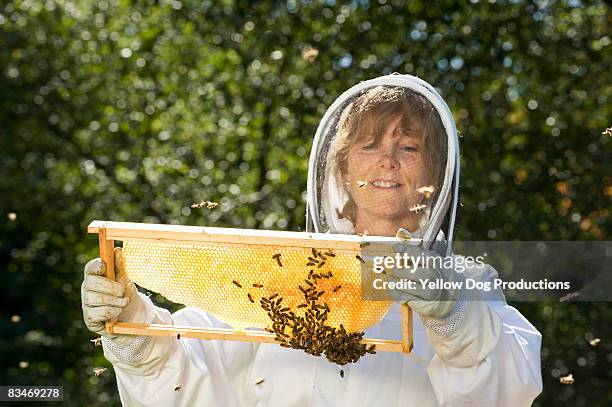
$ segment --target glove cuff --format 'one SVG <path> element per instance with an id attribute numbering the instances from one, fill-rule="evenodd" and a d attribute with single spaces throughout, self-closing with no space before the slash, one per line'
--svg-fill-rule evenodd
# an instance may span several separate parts
<path id="1" fill-rule="evenodd" d="M 421 318 L 423 325 L 432 333 L 440 337 L 445 337 L 451 335 L 463 322 L 465 315 L 465 309 L 467 304 L 467 300 L 455 302 L 454 306 L 449 314 L 443 318 L 435 318 L 423 316 Z"/>

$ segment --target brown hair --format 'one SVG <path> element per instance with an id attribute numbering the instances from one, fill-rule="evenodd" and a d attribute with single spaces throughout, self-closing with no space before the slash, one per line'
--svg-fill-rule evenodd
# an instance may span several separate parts
<path id="1" fill-rule="evenodd" d="M 436 200 L 444 178 L 447 150 L 447 140 L 444 127 L 438 113 L 430 102 L 423 96 L 409 89 L 395 86 L 379 86 L 367 90 L 348 105 L 342 113 L 338 125 L 334 151 L 330 163 L 331 167 L 331 173 L 335 173 L 343 187 L 347 185 L 348 156 L 351 148 L 365 137 L 372 135 L 375 143 L 381 138 L 390 122 L 400 116 L 402 129 L 406 132 L 410 129 L 412 121 L 418 120 L 423 124 L 424 130 L 422 135 L 424 143 L 424 162 L 427 169 L 438 169 L 430 173 L 429 185 L 435 186 L 435 192 L 429 199 L 432 205 Z M 338 215 L 339 219 L 346 218 L 355 225 L 356 205 L 347 189 L 349 199 Z"/>

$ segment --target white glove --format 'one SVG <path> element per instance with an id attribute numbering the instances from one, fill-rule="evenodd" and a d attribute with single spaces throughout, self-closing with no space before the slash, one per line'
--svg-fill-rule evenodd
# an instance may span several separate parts
<path id="1" fill-rule="evenodd" d="M 84 321 L 88 329 L 99 335 L 109 336 L 105 328 L 105 322 L 117 317 L 119 321 L 142 322 L 144 321 L 131 321 L 133 315 L 138 313 L 138 309 L 143 308 L 142 302 L 135 285 L 127 276 L 125 272 L 123 253 L 121 248 L 115 248 L 115 270 L 116 282 L 106 278 L 106 265 L 100 258 L 93 259 L 87 263 L 84 269 L 84 280 L 81 287 L 82 306 Z"/>
<path id="2" fill-rule="evenodd" d="M 450 268 L 438 267 L 445 262 L 440 262 L 441 256 L 434 252 L 406 242 L 395 246 L 395 252 L 402 254 L 406 253 L 409 258 L 421 258 L 422 263 L 407 269 L 400 269 L 396 268 L 391 271 L 390 280 L 409 280 L 414 281 L 414 288 L 399 291 L 393 295 L 400 302 L 408 303 L 412 309 L 423 317 L 441 319 L 447 317 L 455 307 L 461 295 L 460 290 L 452 289 L 438 289 L 423 287 L 422 282 L 427 280 L 431 283 L 438 282 L 459 282 L 463 280 L 463 275 Z M 423 264 L 424 258 L 430 258 L 429 267 Z M 439 261 L 432 261 L 435 257 Z"/>

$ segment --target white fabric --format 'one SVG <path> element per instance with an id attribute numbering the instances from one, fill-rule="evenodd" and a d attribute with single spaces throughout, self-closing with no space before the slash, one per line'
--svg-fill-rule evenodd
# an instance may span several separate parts
<path id="1" fill-rule="evenodd" d="M 113 363 L 123 406 L 412 406 L 464 405 L 491 406 L 528 406 L 542 389 L 540 369 L 540 334 L 517 310 L 502 303 L 471 302 L 473 310 L 467 313 L 461 328 L 448 338 L 428 334 L 417 315 L 414 322 L 415 347 L 411 355 L 383 352 L 365 357 L 355 364 L 345 368 L 345 378 L 340 377 L 339 368 L 323 359 L 275 345 L 153 337 L 144 353 L 147 357 L 136 363 L 125 363 L 105 348 L 105 356 Z M 172 323 L 183 326 L 227 327 L 209 315 L 197 309 L 186 308 L 171 316 L 166 310 L 155 308 L 159 323 Z M 400 339 L 401 308 L 397 304 L 378 325 L 367 331 L 368 336 Z M 176 384 L 183 384 L 180 391 L 173 391 Z"/>

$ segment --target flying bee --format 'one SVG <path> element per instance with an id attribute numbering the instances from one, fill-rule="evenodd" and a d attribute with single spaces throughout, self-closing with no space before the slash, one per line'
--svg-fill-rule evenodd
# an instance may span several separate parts
<path id="1" fill-rule="evenodd" d="M 364 264 L 366 263 L 360 255 L 356 255 L 356 257 L 360 262 Z"/>
<path id="2" fill-rule="evenodd" d="M 253 298 L 250 293 L 247 293 L 247 296 L 249 300 L 251 303 L 255 303 L 254 299 Z"/>
<path id="3" fill-rule="evenodd" d="M 426 208 L 426 205 L 422 204 L 418 204 L 409 209 L 410 212 L 419 213 L 425 208 Z"/>
<path id="4" fill-rule="evenodd" d="M 180 391 L 183 387 L 185 385 L 181 384 L 176 384 L 174 387 L 174 391 L 176 392 Z"/>
<path id="5" fill-rule="evenodd" d="M 181 334 L 179 333 L 177 333 L 177 340 L 180 340 L 181 336 Z"/>
<path id="6" fill-rule="evenodd" d="M 334 293 L 338 291 L 342 288 L 342 285 L 337 285 L 333 290 Z"/>
<path id="7" fill-rule="evenodd" d="M 411 234 L 405 229 L 401 228 L 400 227 L 396 233 L 396 237 L 402 240 L 411 240 L 412 238 Z"/>
<path id="8" fill-rule="evenodd" d="M 242 288 L 242 286 L 238 281 L 234 280 L 231 282 L 238 287 L 241 288 Z"/>
<path id="9" fill-rule="evenodd" d="M 340 370 L 340 374 L 341 378 L 344 378 L 344 370 Z"/>
<path id="10" fill-rule="evenodd" d="M 430 198 L 430 196 L 434 193 L 435 189 L 433 185 L 428 185 L 430 186 L 424 186 L 416 189 L 417 192 L 423 195 L 424 195 L 425 198 Z"/>
<path id="11" fill-rule="evenodd" d="M 92 340 L 90 340 L 94 345 L 95 346 L 101 346 L 102 342 L 102 337 L 97 337 L 99 338 L 96 338 Z"/>
<path id="12" fill-rule="evenodd" d="M 107 369 L 108 368 L 94 368 L 93 371 L 94 375 L 97 377 L 104 373 Z"/>
<path id="13" fill-rule="evenodd" d="M 277 262 L 280 267 L 284 267 L 283 266 L 280 259 L 281 255 L 282 254 L 278 253 L 274 255 L 273 254 L 272 258 L 276 259 Z"/>
<path id="14" fill-rule="evenodd" d="M 262 378 L 260 377 L 256 379 L 255 384 L 257 385 L 262 384 L 265 380 Z"/>
<path id="15" fill-rule="evenodd" d="M 368 181 L 357 181 L 358 190 L 359 189 L 361 189 L 367 186 L 368 185 Z"/>
<path id="16" fill-rule="evenodd" d="M 255 288 L 263 288 L 263 285 L 258 283 L 254 283 L 253 286 Z"/>
<path id="17" fill-rule="evenodd" d="M 210 201 L 206 201 L 206 205 L 207 209 L 213 209 L 218 206 L 218 203 Z"/>
<path id="18" fill-rule="evenodd" d="M 573 384 L 574 382 L 573 373 L 572 375 L 571 373 L 566 376 L 560 377 L 560 379 L 559 379 L 562 384 Z"/>
<path id="19" fill-rule="evenodd" d="M 362 248 L 366 247 L 370 245 L 370 242 L 367 242 L 363 241 L 365 242 L 360 242 L 360 245 L 359 243 L 360 248 Z"/>
<path id="20" fill-rule="evenodd" d="M 199 203 L 192 203 L 190 206 L 190 207 L 195 209 L 196 208 L 202 208 L 205 204 L 204 200 Z"/>
<path id="21" fill-rule="evenodd" d="M 602 340 L 599 338 L 595 338 L 589 341 L 590 346 L 593 346 L 594 347 L 598 345 L 598 343 Z"/>

